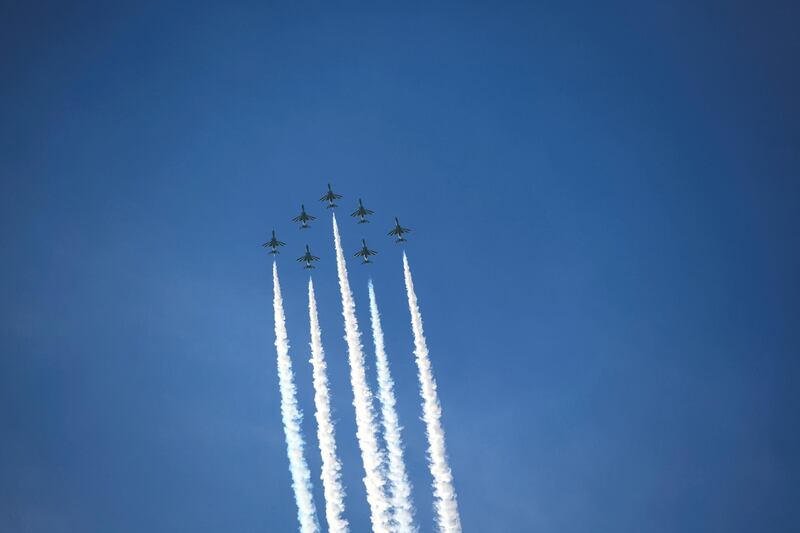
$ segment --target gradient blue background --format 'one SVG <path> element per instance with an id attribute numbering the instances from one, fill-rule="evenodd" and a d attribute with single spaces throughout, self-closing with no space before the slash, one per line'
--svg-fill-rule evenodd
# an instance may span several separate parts
<path id="1" fill-rule="evenodd" d="M 307 241 L 322 259 L 315 273 L 347 491 L 347 514 L 355 533 L 369 529 L 327 212 L 316 202 L 328 180 L 343 194 L 342 231 L 351 252 L 363 235 L 380 254 L 372 268 L 349 265 L 367 347 L 366 281 L 372 274 L 382 309 L 421 532 L 432 531 L 432 499 L 399 250 L 385 235 L 395 214 L 415 230 L 408 245 L 444 410 L 444 420 L 465 532 L 798 532 L 798 292 L 798 8 L 787 3 L 630 1 L 475 4 L 169 3 L 4 3 L 0 17 L 0 529 L 22 533 L 286 532 L 297 528 L 280 417 L 272 326 L 270 259 L 259 246 L 274 226 L 288 245 L 279 260 L 317 505 L 322 510 L 310 373 L 304 272 L 294 261 Z M 362 228 L 347 217 L 359 195 L 376 214 L 373 224 Z M 320 220 L 302 234 L 289 221 L 303 201 Z"/>

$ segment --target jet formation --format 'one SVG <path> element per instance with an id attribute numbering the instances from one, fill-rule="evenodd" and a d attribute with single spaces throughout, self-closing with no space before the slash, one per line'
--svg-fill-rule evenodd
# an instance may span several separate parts
<path id="1" fill-rule="evenodd" d="M 358 224 L 370 223 L 367 217 L 374 215 L 374 211 L 368 209 L 364 206 L 363 201 L 359 197 L 357 209 L 351 213 L 351 217 L 357 218 Z M 395 238 L 395 243 L 403 243 L 408 241 L 405 236 L 412 229 L 401 226 L 397 217 L 395 217 L 395 226 L 386 234 Z M 316 217 L 306 211 L 305 206 L 301 204 L 300 214 L 292 218 L 292 222 L 299 223 L 299 229 L 308 229 Z M 318 201 L 325 203 L 325 208 L 332 209 L 338 207 L 336 201 L 344 197 L 334 192 L 328 183 L 328 190 Z M 376 251 L 369 248 L 366 243 L 365 239 L 362 239 L 362 247 L 353 255 L 362 259 L 361 264 L 372 264 L 370 257 L 376 255 Z M 272 230 L 272 238 L 261 246 L 270 249 L 269 254 L 280 254 L 279 248 L 287 244 L 277 239 L 275 230 Z M 309 245 L 306 245 L 306 253 L 297 259 L 299 263 L 304 263 L 303 268 L 308 269 L 316 268 L 312 264 L 320 259 L 311 253 Z"/>

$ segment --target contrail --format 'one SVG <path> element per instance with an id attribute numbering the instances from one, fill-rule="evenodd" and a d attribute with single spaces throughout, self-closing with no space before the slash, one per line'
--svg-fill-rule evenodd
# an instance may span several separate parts
<path id="1" fill-rule="evenodd" d="M 330 397 L 325 358 L 323 349 L 313 282 L 309 279 L 308 289 L 311 348 L 312 357 L 310 361 L 313 369 L 313 381 L 315 392 L 316 419 L 318 428 L 317 432 L 322 462 L 322 471 L 321 476 L 325 498 L 325 511 L 329 533 L 348 533 L 350 524 L 343 517 L 345 492 L 341 482 L 340 475 L 341 466 L 337 456 L 334 427 L 331 417 Z"/>
<path id="2" fill-rule="evenodd" d="M 411 495 L 412 489 L 407 474 L 403 454 L 403 446 L 400 427 L 395 405 L 394 383 L 390 373 L 387 355 L 385 349 L 383 332 L 373 284 L 370 279 L 369 284 L 370 314 L 375 350 L 379 389 L 378 393 L 382 408 L 382 419 L 388 454 L 388 473 L 391 484 L 391 501 L 398 533 L 412 533 L 417 531 L 413 518 L 414 512 Z"/>
<path id="3" fill-rule="evenodd" d="M 273 262 L 273 273 L 274 299 L 273 299 L 278 372 L 281 398 L 281 408 L 293 487 L 297 507 L 301 533 L 316 533 L 320 530 L 312 494 L 311 475 L 303 453 L 304 442 L 301 430 L 302 414 L 297 404 L 295 387 L 291 361 L 288 353 L 289 345 L 285 322 L 285 318 L 276 262 Z"/>
<path id="4" fill-rule="evenodd" d="M 385 493 L 386 481 L 383 464 L 385 459 L 378 446 L 375 418 L 372 402 L 372 394 L 367 383 L 364 365 L 364 359 L 352 293 L 349 284 L 348 276 L 337 223 L 334 214 L 333 219 L 333 227 L 339 285 L 341 294 L 348 355 L 351 372 L 351 382 L 353 390 L 357 429 L 356 433 L 365 470 L 364 482 L 371 513 L 372 531 L 381 533 L 391 531 L 390 505 Z"/>
<path id="5" fill-rule="evenodd" d="M 441 422 L 441 408 L 438 397 L 436 384 L 433 374 L 423 329 L 422 320 L 407 258 L 404 252 L 403 259 L 405 281 L 414 337 L 416 362 L 418 367 L 424 420 L 429 444 L 428 451 L 430 468 L 433 479 L 435 506 L 439 530 L 446 533 L 459 533 L 461 528 L 452 474 L 447 458 L 445 446 L 445 437 Z"/>

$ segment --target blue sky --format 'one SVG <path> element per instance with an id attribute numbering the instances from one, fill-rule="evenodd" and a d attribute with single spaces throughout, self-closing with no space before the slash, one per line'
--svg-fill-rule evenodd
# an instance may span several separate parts
<path id="1" fill-rule="evenodd" d="M 490 4 L 148 3 L 138 6 L 36 2 L 2 7 L 0 78 L 0 523 L 19 533 L 261 532 L 295 530 L 296 519 L 281 425 L 273 340 L 269 258 L 259 246 L 274 227 L 288 244 L 278 261 L 318 508 L 322 506 L 312 398 L 305 273 L 294 261 L 307 242 L 321 259 L 315 276 L 347 491 L 347 515 L 357 532 L 368 528 L 328 214 L 316 201 L 329 180 L 344 197 L 341 219 L 361 196 L 376 215 L 367 228 L 342 219 L 344 245 L 355 251 L 362 236 L 379 252 L 373 267 L 349 266 L 363 332 L 368 332 L 367 279 L 372 275 L 381 307 L 421 532 L 432 531 L 432 500 L 399 249 L 385 235 L 395 215 L 415 230 L 408 247 L 444 411 L 444 423 L 465 532 L 788 532 L 797 530 L 798 414 L 798 105 L 796 6 L 734 2 L 555 2 Z M 320 220 L 304 234 L 288 222 L 303 201 Z"/>

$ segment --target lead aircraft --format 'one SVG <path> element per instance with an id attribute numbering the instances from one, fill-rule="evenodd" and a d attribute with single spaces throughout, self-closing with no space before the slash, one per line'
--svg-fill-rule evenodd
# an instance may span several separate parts
<path id="1" fill-rule="evenodd" d="M 334 202 L 335 200 L 343 198 L 342 196 L 333 192 L 329 183 L 328 186 L 328 192 L 320 198 L 320 202 L 328 202 L 327 208 L 334 208 L 338 206 Z"/>

